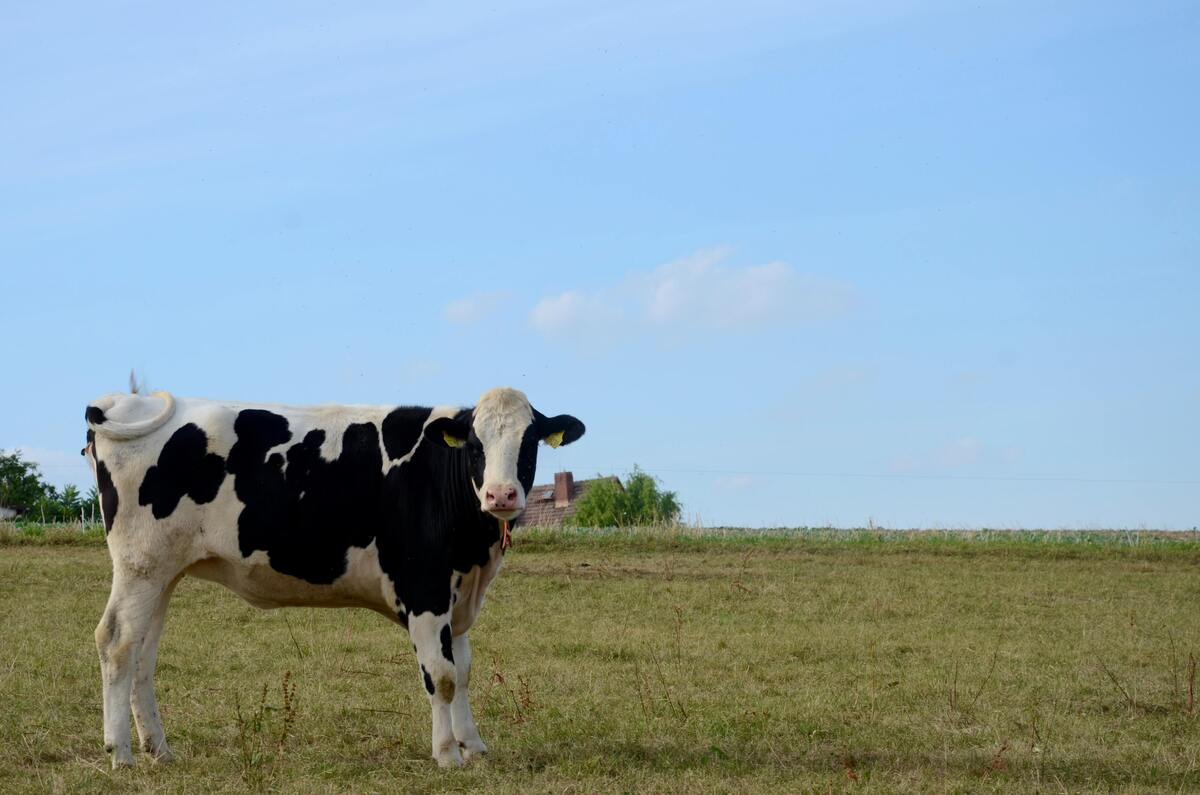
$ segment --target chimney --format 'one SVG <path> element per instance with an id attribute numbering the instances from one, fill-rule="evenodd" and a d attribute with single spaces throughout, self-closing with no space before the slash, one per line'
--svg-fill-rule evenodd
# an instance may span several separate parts
<path id="1" fill-rule="evenodd" d="M 559 472 L 555 474 L 554 492 L 555 508 L 564 508 L 570 505 L 572 499 L 574 483 L 572 473 L 568 471 L 566 472 Z"/>

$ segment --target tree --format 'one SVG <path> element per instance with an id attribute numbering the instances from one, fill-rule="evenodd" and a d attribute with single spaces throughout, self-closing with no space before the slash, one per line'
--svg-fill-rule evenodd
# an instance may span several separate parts
<path id="1" fill-rule="evenodd" d="M 0 506 L 17 509 L 29 510 L 47 496 L 47 485 L 42 481 L 36 464 L 22 460 L 18 450 L 8 454 L 0 450 Z"/>
<path id="2" fill-rule="evenodd" d="M 44 481 L 36 464 L 22 460 L 19 450 L 8 454 L 0 450 L 0 506 L 23 510 L 25 519 L 37 521 L 58 522 L 72 522 L 98 514 L 99 508 L 96 491 L 93 486 L 84 498 L 76 486 L 68 484 L 60 491 L 54 486 Z"/>
<path id="3" fill-rule="evenodd" d="M 682 511 L 675 492 L 661 490 L 657 479 L 642 471 L 635 465 L 633 473 L 628 479 L 623 489 L 617 481 L 602 480 L 591 485 L 587 492 L 579 501 L 576 514 L 567 521 L 570 526 L 600 527 L 625 527 L 675 522 Z"/>

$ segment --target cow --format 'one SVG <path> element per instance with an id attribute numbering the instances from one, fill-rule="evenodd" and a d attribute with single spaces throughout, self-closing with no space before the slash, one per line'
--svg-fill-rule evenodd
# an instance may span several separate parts
<path id="1" fill-rule="evenodd" d="M 104 745 L 114 768 L 133 764 L 129 720 L 132 711 L 141 748 L 155 761 L 172 760 L 156 704 L 153 680 L 159 641 L 171 593 L 186 574 L 221 583 L 257 607 L 316 606 L 368 608 L 407 628 L 432 714 L 432 756 L 441 767 L 459 766 L 487 753 L 467 701 L 471 656 L 468 633 L 477 618 L 487 588 L 500 569 L 508 538 L 508 523 L 521 513 L 534 479 L 539 442 L 555 447 L 580 439 L 586 427 L 572 415 L 544 416 L 515 388 L 486 391 L 474 407 L 281 406 L 176 398 L 169 393 L 105 395 L 86 406 L 86 455 L 94 472 L 113 573 L 111 593 L 95 635 L 102 673 Z"/>

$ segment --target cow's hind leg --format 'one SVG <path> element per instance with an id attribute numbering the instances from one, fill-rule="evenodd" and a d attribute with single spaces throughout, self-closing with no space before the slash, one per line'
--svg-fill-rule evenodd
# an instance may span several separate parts
<path id="1" fill-rule="evenodd" d="M 167 583 L 128 575 L 115 568 L 109 601 L 95 633 L 102 673 L 103 693 L 104 741 L 106 751 L 111 754 L 113 768 L 134 764 L 130 739 L 130 715 L 131 691 L 139 652 L 148 633 Z"/>
<path id="2" fill-rule="evenodd" d="M 480 737 L 469 703 L 469 689 L 471 658 L 471 651 L 467 633 L 453 638 L 452 652 L 456 669 L 456 687 L 451 706 L 451 713 L 454 736 L 461 748 L 466 761 L 470 761 L 487 753 L 487 747 Z"/>
<path id="3" fill-rule="evenodd" d="M 156 703 L 154 679 L 158 646 L 164 625 L 169 600 L 178 581 L 178 577 L 164 589 L 154 610 L 144 638 L 136 657 L 136 664 L 131 694 L 131 705 L 140 747 L 157 762 L 169 762 L 175 759 L 166 741 L 159 711 Z"/>
<path id="4" fill-rule="evenodd" d="M 429 697 L 432 715 L 432 755 L 441 767 L 461 766 L 464 761 L 452 726 L 451 705 L 454 700 L 458 681 L 452 646 L 450 613 L 438 614 L 426 612 L 409 618 L 409 628 L 416 654 L 423 686 Z"/>

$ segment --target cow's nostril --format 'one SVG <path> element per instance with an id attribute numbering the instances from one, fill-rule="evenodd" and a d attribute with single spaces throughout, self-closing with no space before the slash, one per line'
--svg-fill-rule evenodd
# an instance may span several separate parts
<path id="1" fill-rule="evenodd" d="M 511 500 L 515 500 L 516 494 L 516 492 L 514 488 L 513 490 L 509 490 L 507 494 L 507 499 Z"/>
<path id="2" fill-rule="evenodd" d="M 487 492 L 486 495 L 486 499 L 489 501 L 495 501 L 495 497 L 491 492 Z"/>

